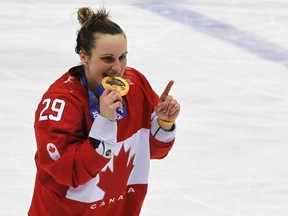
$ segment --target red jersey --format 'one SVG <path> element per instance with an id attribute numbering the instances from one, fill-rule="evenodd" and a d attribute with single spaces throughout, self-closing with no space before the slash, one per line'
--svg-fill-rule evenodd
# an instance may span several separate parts
<path id="1" fill-rule="evenodd" d="M 159 97 L 153 90 L 144 76 L 133 68 L 127 68 L 122 76 L 130 81 L 130 91 L 123 97 L 127 111 L 126 115 L 117 122 L 117 140 L 113 157 L 109 159 L 98 154 L 90 143 L 89 134 L 93 121 L 89 109 L 89 102 L 87 89 L 80 81 L 81 73 L 74 71 L 82 66 L 78 66 L 71 69 L 55 82 L 42 97 L 35 114 L 35 124 L 34 124 L 37 147 L 35 158 L 37 169 L 34 192 L 28 216 L 99 216 L 134 216 L 139 215 L 147 190 L 150 159 L 160 159 L 166 156 L 173 145 L 175 134 L 161 129 L 155 120 L 156 118 L 153 109 L 158 102 Z"/>

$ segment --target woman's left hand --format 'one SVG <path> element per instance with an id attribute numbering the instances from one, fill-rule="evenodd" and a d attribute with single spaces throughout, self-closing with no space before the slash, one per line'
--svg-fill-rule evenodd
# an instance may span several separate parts
<path id="1" fill-rule="evenodd" d="M 174 83 L 174 82 L 172 79 L 167 85 L 165 89 L 161 95 L 159 99 L 158 104 L 154 107 L 154 111 L 155 111 L 158 117 L 158 119 L 160 119 L 167 122 L 174 122 L 178 116 L 180 112 L 180 105 L 177 100 L 172 97 L 169 93 Z M 171 125 L 163 124 L 163 122 L 159 121 L 158 122 L 159 124 L 163 129 L 168 130 L 172 128 L 172 123 Z"/>

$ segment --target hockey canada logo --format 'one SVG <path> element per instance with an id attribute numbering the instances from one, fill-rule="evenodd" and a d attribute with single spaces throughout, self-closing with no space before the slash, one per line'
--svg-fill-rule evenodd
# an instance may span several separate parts
<path id="1" fill-rule="evenodd" d="M 46 147 L 49 154 L 51 158 L 55 161 L 59 159 L 60 157 L 60 155 L 55 145 L 51 143 L 48 143 Z"/>

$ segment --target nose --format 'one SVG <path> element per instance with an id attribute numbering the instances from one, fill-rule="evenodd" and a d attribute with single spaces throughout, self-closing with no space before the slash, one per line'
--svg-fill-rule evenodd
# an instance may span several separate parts
<path id="1" fill-rule="evenodd" d="M 120 60 L 118 60 L 114 62 L 111 68 L 111 71 L 116 74 L 120 74 L 122 70 L 122 67 L 120 62 L 118 61 Z"/>
<path id="2" fill-rule="evenodd" d="M 122 70 L 121 66 L 117 65 L 118 66 L 112 66 L 111 70 L 111 74 L 115 74 L 116 75 L 121 73 L 121 68 Z"/>

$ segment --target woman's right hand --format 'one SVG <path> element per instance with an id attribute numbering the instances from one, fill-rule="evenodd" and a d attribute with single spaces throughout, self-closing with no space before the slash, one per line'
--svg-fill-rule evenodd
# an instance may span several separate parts
<path id="1" fill-rule="evenodd" d="M 116 121 L 117 116 L 116 109 L 119 108 L 121 109 L 122 107 L 122 98 L 119 92 L 116 90 L 112 88 L 106 88 L 103 92 L 99 99 L 100 109 L 100 114 L 104 117 L 112 121 Z"/>

